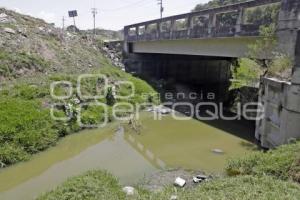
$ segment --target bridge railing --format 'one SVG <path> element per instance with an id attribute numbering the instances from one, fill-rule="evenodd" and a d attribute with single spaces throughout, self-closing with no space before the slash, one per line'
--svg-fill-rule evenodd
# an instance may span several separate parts
<path id="1" fill-rule="evenodd" d="M 259 26 L 271 23 L 271 21 L 261 20 L 260 22 L 248 23 L 246 20 L 246 10 L 250 10 L 262 6 L 266 6 L 276 4 L 281 2 L 281 0 L 252 0 L 246 2 L 224 6 L 190 13 L 174 16 L 164 18 L 145 22 L 124 27 L 125 41 L 129 42 L 142 41 L 165 40 L 183 39 L 192 38 L 222 37 L 245 36 L 255 36 L 259 34 Z"/>

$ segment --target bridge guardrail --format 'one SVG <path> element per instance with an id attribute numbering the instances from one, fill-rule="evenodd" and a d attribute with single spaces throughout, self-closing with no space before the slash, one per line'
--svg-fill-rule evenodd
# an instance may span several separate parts
<path id="1" fill-rule="evenodd" d="M 262 25 L 268 25 L 263 23 L 259 24 L 249 24 L 245 23 L 245 10 L 261 6 L 269 5 L 282 2 L 280 0 L 253 0 L 245 2 L 215 8 L 168 17 L 161 19 L 153 20 L 124 27 L 125 41 L 131 42 L 142 41 L 165 40 L 178 39 L 195 38 L 218 37 L 249 36 L 257 36 L 259 33 L 259 27 Z M 226 24 L 226 22 L 218 21 L 218 15 L 225 14 L 228 13 L 233 13 L 233 15 L 237 16 L 237 19 L 232 20 L 232 24 Z M 167 31 L 163 31 L 162 24 L 170 24 Z M 185 28 L 181 30 L 175 27 L 176 23 L 178 23 Z M 200 24 L 194 24 L 195 18 L 201 18 Z M 139 31 L 142 26 L 145 30 L 145 32 L 141 33 Z M 151 32 L 146 32 L 149 28 L 151 25 Z"/>

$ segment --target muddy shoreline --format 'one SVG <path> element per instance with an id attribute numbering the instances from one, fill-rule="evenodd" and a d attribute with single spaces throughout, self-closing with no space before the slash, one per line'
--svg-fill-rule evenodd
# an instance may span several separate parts
<path id="1" fill-rule="evenodd" d="M 209 177 L 208 181 L 216 178 L 222 176 L 220 175 L 213 174 L 208 174 L 202 171 L 188 170 L 177 168 L 179 169 L 168 169 L 157 172 L 154 173 L 147 177 L 137 185 L 140 187 L 149 191 L 154 192 L 160 192 L 167 187 L 172 186 L 174 186 L 174 183 L 175 179 L 179 177 L 185 180 L 186 180 L 186 185 L 183 187 L 189 189 L 199 186 L 202 183 L 194 183 L 193 181 L 193 177 L 197 175 L 205 175 Z"/>

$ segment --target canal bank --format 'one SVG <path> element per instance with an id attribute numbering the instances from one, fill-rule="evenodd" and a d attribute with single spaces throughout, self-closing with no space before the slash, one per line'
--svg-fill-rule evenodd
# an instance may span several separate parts
<path id="1" fill-rule="evenodd" d="M 99 169 L 108 171 L 120 179 L 122 184 L 135 184 L 150 175 L 158 171 L 169 168 L 179 168 L 206 171 L 212 173 L 221 173 L 227 159 L 231 157 L 242 156 L 250 152 L 255 148 L 252 144 L 230 132 L 226 132 L 204 123 L 196 120 L 180 121 L 176 121 L 169 116 L 164 116 L 161 121 L 153 120 L 153 113 L 143 113 L 141 118 L 142 130 L 140 135 L 126 128 L 124 133 L 120 132 L 118 124 L 112 124 L 108 127 L 104 129 L 87 130 L 77 134 L 69 136 L 61 140 L 57 146 L 52 148 L 33 157 L 30 161 L 22 163 L 0 171 L 0 199 L 32 199 L 40 194 L 53 189 L 69 178 L 83 173 L 87 171 Z M 216 154 L 212 150 L 217 148 L 223 150 L 225 154 Z M 245 134 L 248 131 L 246 126 L 243 131 Z"/>

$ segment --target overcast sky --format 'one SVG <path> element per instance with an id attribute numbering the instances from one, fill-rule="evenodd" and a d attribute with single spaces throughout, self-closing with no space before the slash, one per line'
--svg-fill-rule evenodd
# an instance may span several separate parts
<path id="1" fill-rule="evenodd" d="M 76 25 L 82 29 L 92 28 L 93 24 L 91 10 L 95 3 L 95 7 L 98 8 L 98 13 L 96 17 L 96 26 L 102 28 L 116 30 L 120 30 L 126 25 L 149 20 L 152 19 L 159 18 L 159 7 L 157 4 L 157 0 L 0 0 L 0 7 L 4 7 L 10 9 L 26 14 L 37 17 L 42 18 L 48 22 L 54 23 L 61 28 L 62 24 L 62 17 L 66 16 L 66 25 L 70 25 L 74 22 L 67 16 L 67 11 L 75 9 L 78 10 L 79 15 L 76 19 Z M 188 12 L 194 8 L 197 3 L 204 3 L 209 1 L 207 0 L 163 0 L 164 2 L 165 11 L 164 16 L 168 16 Z"/>

